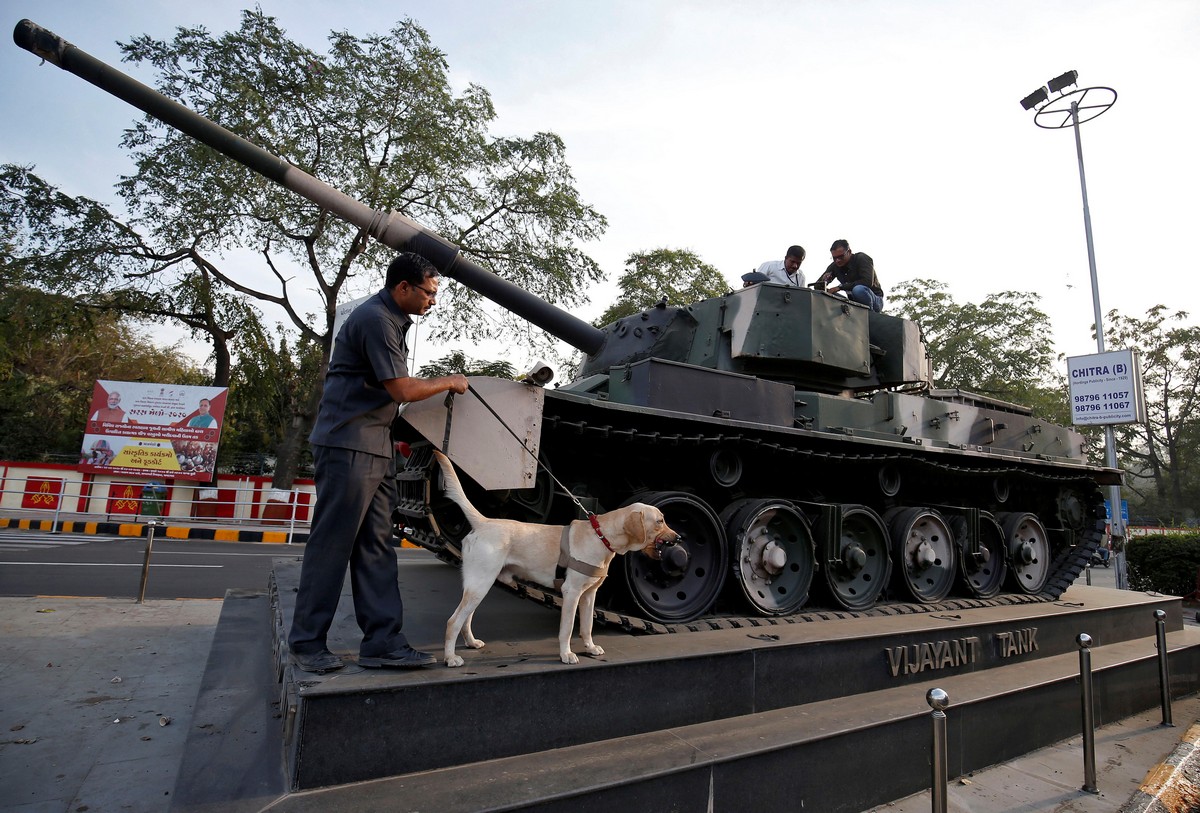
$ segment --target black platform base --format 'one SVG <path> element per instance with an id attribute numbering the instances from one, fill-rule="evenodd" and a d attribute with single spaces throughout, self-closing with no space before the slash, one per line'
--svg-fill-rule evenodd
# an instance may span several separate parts
<path id="1" fill-rule="evenodd" d="M 453 670 L 440 664 L 443 626 L 459 597 L 458 571 L 418 551 L 404 551 L 401 572 L 408 635 L 413 645 L 439 655 L 439 665 L 414 671 L 364 670 L 355 666 L 318 677 L 293 668 L 284 643 L 298 577 L 298 561 L 276 561 L 270 617 L 260 628 L 273 642 L 281 758 L 278 782 L 286 791 L 271 810 L 610 810 L 617 804 L 632 810 L 862 810 L 928 787 L 930 737 L 928 688 L 949 692 L 950 775 L 960 775 L 1070 737 L 1080 731 L 1079 632 L 1091 635 L 1097 726 L 1154 707 L 1160 700 L 1153 610 L 1166 611 L 1173 694 L 1179 696 L 1200 690 L 1200 633 L 1183 627 L 1179 599 L 1073 586 L 1057 603 L 881 617 L 843 618 L 820 623 L 637 637 L 604 629 L 596 637 L 607 653 L 567 667 L 557 659 L 557 613 L 495 589 L 476 614 L 475 633 L 489 643 L 479 651 L 458 647 L 467 665 Z M 348 594 L 339 610 L 330 648 L 348 657 L 356 654 L 358 634 Z M 184 792 L 175 802 L 178 810 L 199 810 Z M 271 782 L 241 780 L 239 784 L 269 792 Z M 236 669 L 260 668 L 244 658 Z M 213 660 L 224 637 L 219 627 Z"/>

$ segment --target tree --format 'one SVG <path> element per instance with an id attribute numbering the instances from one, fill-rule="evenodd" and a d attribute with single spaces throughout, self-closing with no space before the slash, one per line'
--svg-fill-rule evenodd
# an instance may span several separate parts
<path id="1" fill-rule="evenodd" d="M 476 360 L 467 356 L 461 351 L 453 351 L 452 353 L 437 360 L 424 365 L 420 368 L 419 375 L 423 377 L 440 377 L 459 373 L 469 376 L 488 376 L 500 378 L 515 379 L 516 371 L 509 362 L 498 360 L 494 361 Z"/>
<path id="2" fill-rule="evenodd" d="M 1036 400 L 1049 407 L 1057 407 L 1059 420 L 1067 416 L 1065 382 L 1056 365 L 1061 359 L 1052 346 L 1049 317 L 1037 307 L 1035 295 L 1012 291 L 991 294 L 980 304 L 955 302 L 942 282 L 919 279 L 900 283 L 891 293 L 889 301 L 895 313 L 920 323 L 933 367 L 933 383 L 938 388 L 960 388 L 1026 404 Z"/>
<path id="3" fill-rule="evenodd" d="M 319 381 L 318 377 L 322 362 L 320 345 L 310 340 L 291 336 L 282 326 L 277 326 L 273 337 L 256 324 L 241 332 L 239 344 L 241 349 L 232 371 L 230 390 L 222 436 L 221 461 L 226 464 L 252 457 L 265 461 L 268 457 L 277 459 L 295 415 Z"/>
<path id="4" fill-rule="evenodd" d="M 214 374 L 209 384 L 228 386 L 232 354 L 230 342 L 239 327 L 258 320 L 258 313 L 241 298 L 213 284 L 206 259 L 195 249 L 163 252 L 155 249 L 138 231 L 117 219 L 104 204 L 85 197 L 71 197 L 34 174 L 30 167 L 10 164 L 0 166 L 0 229 L 10 238 L 5 265 L 7 283 L 33 286 L 71 297 L 76 307 L 130 314 L 154 322 L 176 321 L 187 327 L 195 338 L 207 338 L 213 349 Z M 186 266 L 191 270 L 177 275 L 174 284 L 163 285 L 166 272 Z"/>
<path id="5" fill-rule="evenodd" d="M 1138 496 L 1145 509 L 1168 516 L 1175 521 L 1196 516 L 1200 497 L 1200 420 L 1196 417 L 1200 404 L 1200 326 L 1187 324 L 1188 314 L 1158 305 L 1149 309 L 1144 318 L 1122 316 L 1115 309 L 1108 314 L 1105 334 L 1108 345 L 1115 348 L 1134 348 L 1139 351 L 1147 411 L 1145 424 L 1114 425 L 1119 460 L 1129 475 L 1126 486 Z"/>
<path id="6" fill-rule="evenodd" d="M 712 297 L 723 295 L 729 291 L 728 283 L 714 267 L 702 261 L 692 250 L 664 248 L 630 254 L 625 263 L 625 270 L 618 280 L 619 298 L 593 324 L 603 326 L 653 306 L 664 297 L 669 304 L 681 305 Z"/>
<path id="7" fill-rule="evenodd" d="M 100 313 L 79 307 L 71 298 L 24 286 L 0 284 L 0 428 L 0 459 L 37 460 L 51 456 L 76 455 L 80 452 L 95 379 L 162 380 L 183 384 L 205 384 L 206 374 L 197 368 L 175 347 L 161 347 L 133 320 L 115 313 Z"/>
<path id="8" fill-rule="evenodd" d="M 443 235 L 488 269 L 547 300 L 570 307 L 584 303 L 588 285 L 602 277 L 597 265 L 577 246 L 602 234 L 606 220 L 578 198 L 561 139 L 549 132 L 526 137 L 492 137 L 487 130 L 496 115 L 488 93 L 476 84 L 455 96 L 448 81 L 446 59 L 419 25 L 406 19 L 382 36 L 331 32 L 327 53 L 320 54 L 289 39 L 272 16 L 245 10 L 239 30 L 215 37 L 203 28 L 180 28 L 170 42 L 141 36 L 121 46 L 126 60 L 155 67 L 160 91 L 374 208 L 399 211 Z M 133 290 L 154 300 L 194 286 L 196 306 L 229 295 L 257 300 L 283 314 L 301 339 L 320 347 L 323 377 L 338 300 L 378 288 L 387 252 L 368 241 L 365 231 L 345 223 L 177 131 L 147 119 L 127 130 L 124 141 L 137 170 L 118 184 L 118 192 L 131 217 L 126 223 L 101 207 L 20 210 L 0 221 L 26 220 L 52 235 L 51 219 L 78 227 L 81 256 L 92 256 L 113 290 Z M 444 286 L 431 328 L 434 339 L 520 337 L 524 345 L 543 338 L 516 317 L 484 318 L 480 296 L 451 282 Z M 275 487 L 289 487 L 321 393 L 316 382 L 306 397 L 298 400 L 276 471 Z M 36 274 L 70 274 L 65 253 L 32 239 L 17 246 Z M 212 312 L 221 332 L 241 326 L 216 307 Z M 162 313 L 205 312 L 171 298 Z M 306 288 L 318 297 L 315 320 L 303 302 Z M 87 220 L 104 225 L 89 242 Z M 28 198 L 6 194 L 0 201 L 20 204 Z M 255 263 L 236 253 L 244 248 L 256 253 Z"/>

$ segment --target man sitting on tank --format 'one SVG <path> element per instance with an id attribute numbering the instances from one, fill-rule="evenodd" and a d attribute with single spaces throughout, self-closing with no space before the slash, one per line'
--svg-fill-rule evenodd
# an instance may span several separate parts
<path id="1" fill-rule="evenodd" d="M 784 260 L 766 261 L 758 267 L 757 271 L 743 276 L 744 288 L 763 281 L 795 287 L 805 287 L 805 277 L 800 267 L 806 256 L 804 248 L 798 245 L 792 245 L 787 249 Z"/>
<path id="2" fill-rule="evenodd" d="M 825 289 L 829 294 L 844 291 L 850 300 L 869 307 L 876 312 L 881 312 L 883 305 L 883 291 L 879 283 L 871 257 L 864 253 L 853 253 L 845 239 L 834 240 L 830 250 L 833 261 L 813 286 L 820 288 L 836 278 L 840 285 Z"/>

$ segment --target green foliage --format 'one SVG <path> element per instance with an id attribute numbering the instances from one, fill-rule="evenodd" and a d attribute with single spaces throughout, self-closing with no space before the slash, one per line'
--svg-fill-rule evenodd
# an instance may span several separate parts
<path id="1" fill-rule="evenodd" d="M 290 40 L 274 18 L 257 11 L 244 11 L 239 30 L 215 36 L 202 28 L 180 28 L 171 42 L 139 37 L 122 46 L 127 60 L 155 66 L 161 91 L 371 207 L 400 212 L 446 237 L 495 273 L 549 300 L 572 306 L 585 302 L 588 284 L 602 278 L 598 266 L 575 246 L 600 235 L 607 224 L 599 214 L 579 200 L 560 139 L 549 132 L 526 138 L 489 136 L 488 128 L 496 115 L 487 91 L 473 84 L 456 96 L 449 85 L 447 60 L 417 23 L 406 19 L 381 36 L 331 32 L 327 53 L 318 53 Z M 217 268 L 213 275 L 235 290 L 282 307 L 297 330 L 312 340 L 328 342 L 338 296 L 354 275 L 370 271 L 367 289 L 376 289 L 390 252 L 366 240 L 363 232 L 177 131 L 154 122 L 141 122 L 126 133 L 125 143 L 137 163 L 137 172 L 120 183 L 121 196 L 158 243 L 192 245 L 209 254 L 247 246 L 260 252 L 274 285 L 255 288 Z M 431 324 L 434 338 L 528 336 L 528 324 L 506 314 L 499 320 L 482 318 L 478 294 L 447 283 Z M 324 300 L 325 311 L 314 325 L 295 308 L 288 279 L 303 273 Z"/>
<path id="2" fill-rule="evenodd" d="M 1200 409 L 1200 326 L 1187 324 L 1188 313 L 1172 312 L 1160 305 L 1148 310 L 1144 318 L 1126 317 L 1112 310 L 1107 317 L 1106 339 L 1109 347 L 1138 349 L 1146 397 L 1147 419 L 1144 424 L 1119 425 L 1114 428 L 1121 465 L 1128 471 L 1127 485 L 1136 495 L 1140 511 L 1176 518 L 1196 518 L 1200 498 L 1200 425 L 1197 414 Z"/>
<path id="3" fill-rule="evenodd" d="M 7 285 L 35 286 L 50 292 L 78 296 L 107 289 L 123 276 L 135 274 L 145 268 L 137 255 L 138 239 L 136 233 L 113 217 L 104 204 L 85 197 L 71 197 L 33 173 L 33 167 L 4 163 L 0 168 L 0 233 L 6 242 L 2 282 Z"/>
<path id="4" fill-rule="evenodd" d="M 294 339 L 280 326 L 273 337 L 255 324 L 243 332 L 240 338 L 241 351 L 232 371 L 229 397 L 222 434 L 221 462 L 258 454 L 277 455 L 295 415 L 307 409 L 307 400 L 318 383 L 322 365 L 320 345 L 306 338 Z"/>
<path id="5" fill-rule="evenodd" d="M 118 220 L 103 204 L 85 197 L 73 197 L 40 179 L 28 166 L 0 165 L 0 234 L 7 235 L 3 279 L 6 284 L 20 284 L 72 297 L 75 306 L 135 315 L 142 320 L 161 323 L 173 320 L 188 328 L 194 337 L 208 339 L 212 344 L 215 370 L 212 383 L 227 385 L 231 354 L 229 342 L 241 325 L 258 320 L 258 313 L 239 296 L 213 285 L 210 263 L 194 249 L 158 251 L 145 241 L 139 232 Z"/>
<path id="6" fill-rule="evenodd" d="M 1035 415 L 1062 426 L 1071 426 L 1072 416 L 1070 406 L 1069 389 L 1065 379 L 1056 369 L 1053 384 L 1041 385 L 1031 384 L 1015 390 L 1009 399 L 1031 408 Z M 1074 427 L 1089 438 L 1089 442 L 1098 452 L 1103 446 L 1102 431 L 1085 427 Z"/>
<path id="7" fill-rule="evenodd" d="M 892 312 L 918 322 L 923 330 L 933 368 L 934 386 L 941 388 L 960 388 L 1024 404 L 1037 400 L 1057 414 L 1066 414 L 1065 383 L 1056 366 L 1062 357 L 1053 348 L 1049 317 L 1037 307 L 1037 296 L 1027 292 L 1010 291 L 991 294 L 980 304 L 955 302 L 943 282 L 919 279 L 900 283 L 889 295 L 889 308 Z"/>
<path id="8" fill-rule="evenodd" d="M 726 280 L 714 267 L 702 261 L 692 250 L 664 248 L 632 253 L 625 262 L 625 270 L 618 280 L 619 298 L 593 324 L 601 327 L 651 307 L 665 297 L 669 305 L 681 305 L 725 294 L 729 289 Z"/>
<path id="9" fill-rule="evenodd" d="M 96 379 L 160 381 L 181 384 L 206 384 L 208 378 L 175 347 L 159 347 L 151 335 L 129 318 L 79 307 L 72 298 L 22 286 L 0 285 L 0 428 L 0 459 L 39 460 L 49 455 L 76 455 L 81 448 L 89 403 Z"/>
<path id="10" fill-rule="evenodd" d="M 455 351 L 448 355 L 422 366 L 417 374 L 422 377 L 440 377 L 459 373 L 469 376 L 488 376 L 515 380 L 517 373 L 509 362 L 498 360 L 494 361 L 474 360 L 461 351 Z"/>
<path id="11" fill-rule="evenodd" d="M 1125 545 L 1131 589 L 1142 591 L 1153 591 L 1176 596 L 1189 596 L 1200 587 L 1200 535 L 1186 536 L 1149 536 L 1132 539 Z"/>

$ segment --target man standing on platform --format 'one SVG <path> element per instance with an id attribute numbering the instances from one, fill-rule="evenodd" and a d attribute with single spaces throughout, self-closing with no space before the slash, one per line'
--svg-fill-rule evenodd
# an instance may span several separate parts
<path id="1" fill-rule="evenodd" d="M 334 618 L 349 564 L 356 620 L 362 632 L 358 663 L 365 667 L 415 667 L 435 663 L 433 655 L 412 649 L 402 631 L 403 607 L 399 591 L 397 559 L 393 548 L 391 514 L 396 500 L 395 467 L 391 428 L 399 403 L 423 400 L 447 391 L 465 393 L 469 383 L 463 374 L 426 379 L 409 375 L 406 336 L 414 315 L 425 315 L 435 304 L 440 278 L 435 266 L 416 254 L 402 252 L 388 266 L 384 289 L 352 311 L 339 333 L 331 357 L 317 420 L 311 435 L 315 468 L 316 504 L 309 539 L 305 551 L 288 644 L 299 669 L 322 674 L 345 666 L 341 657 L 328 650 L 327 637 Z"/>

